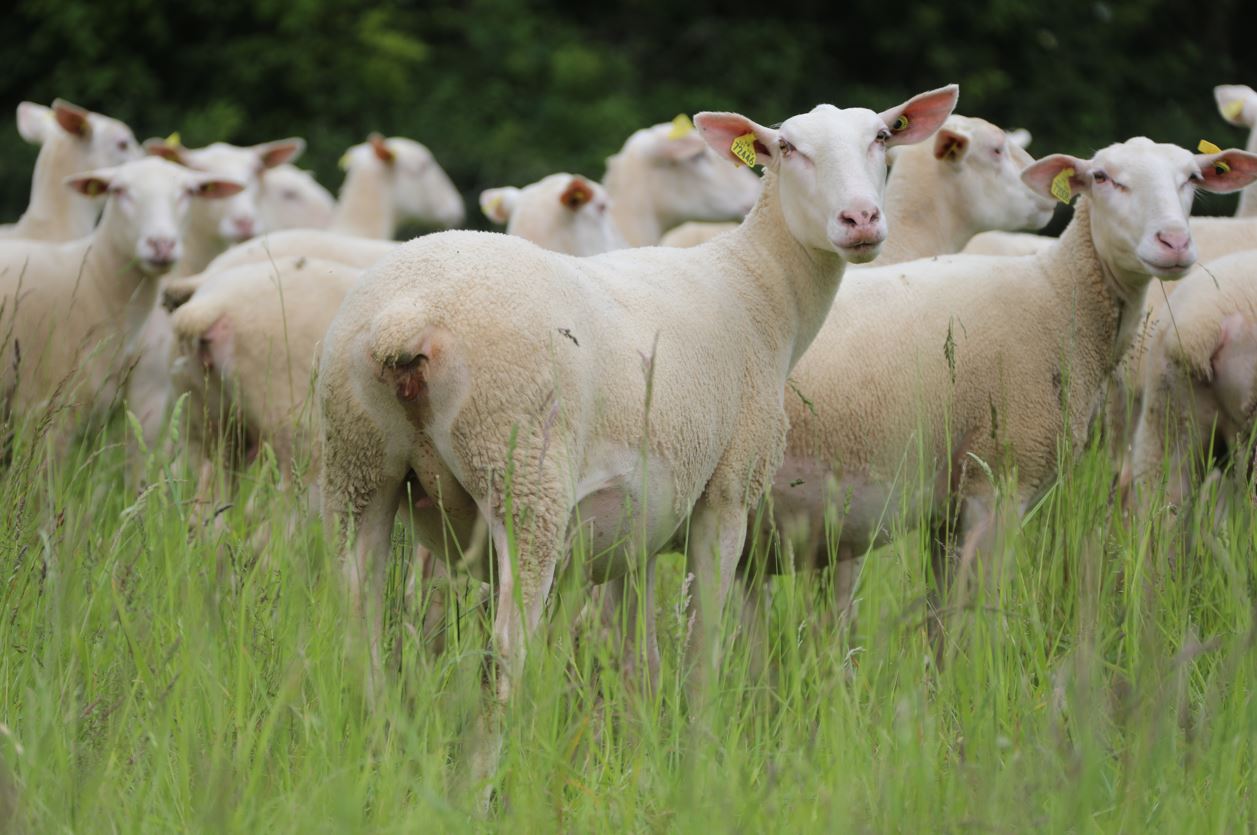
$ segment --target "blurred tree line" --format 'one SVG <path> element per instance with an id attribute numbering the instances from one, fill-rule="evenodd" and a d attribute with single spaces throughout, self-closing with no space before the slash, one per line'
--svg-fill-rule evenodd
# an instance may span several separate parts
<path id="1" fill-rule="evenodd" d="M 771 124 L 820 102 L 885 107 L 912 93 L 954 81 L 962 85 L 960 112 L 1032 130 L 1036 156 L 1060 150 L 1080 154 L 1138 133 L 1192 147 L 1204 136 L 1225 147 L 1244 143 L 1242 132 L 1223 123 L 1210 92 L 1217 83 L 1257 83 L 1251 27 L 1240 22 L 1252 8 L 1236 0 L 1201 5 L 1183 0 L 971 0 L 967 3 L 890 1 L 858 4 L 797 0 L 779 8 L 711 1 L 633 0 L 614 6 L 567 0 L 382 0 L 370 3 L 342 0 L 16 0 L 0 29 L 0 106 L 7 115 L 24 98 L 46 103 L 59 96 L 128 121 L 140 139 L 177 130 L 190 147 L 218 140 L 248 143 L 291 135 L 305 136 L 310 146 L 301 162 L 335 192 L 340 154 L 372 130 L 414 138 L 428 145 L 468 198 L 469 221 L 485 225 L 474 208 L 477 191 L 490 185 L 524 184 L 559 169 L 601 177 L 605 160 L 635 128 L 704 109 L 732 109 Z M 0 220 L 15 219 L 26 203 L 35 152 L 12 129 L 0 130 Z M 1204 213 L 1230 213 L 1233 197 L 1201 200 Z"/>

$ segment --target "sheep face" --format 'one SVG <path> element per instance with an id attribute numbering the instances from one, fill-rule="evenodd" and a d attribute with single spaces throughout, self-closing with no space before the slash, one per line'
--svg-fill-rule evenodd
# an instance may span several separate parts
<path id="1" fill-rule="evenodd" d="M 481 207 L 490 220 L 508 225 L 506 231 L 553 250 L 579 256 L 592 255 L 623 247 L 623 242 L 608 212 L 609 198 L 601 184 L 577 175 L 561 173 L 551 175 L 522 189 L 507 187 L 487 190 L 481 194 Z"/>
<path id="2" fill-rule="evenodd" d="M 293 161 L 305 148 L 304 140 L 291 138 L 244 147 L 218 142 L 200 149 L 188 149 L 176 144 L 151 140 L 145 144 L 149 153 L 198 171 L 240 183 L 244 188 L 228 200 L 218 200 L 194 207 L 194 223 L 198 229 L 210 230 L 222 242 L 232 245 L 267 230 L 262 227 L 258 203 L 262 171 Z"/>
<path id="3" fill-rule="evenodd" d="M 1257 91 L 1246 85 L 1220 85 L 1214 88 L 1215 98 L 1219 111 L 1228 122 L 1236 126 L 1250 128 L 1257 126 Z"/>
<path id="4" fill-rule="evenodd" d="M 1052 219 L 1055 201 L 1028 188 L 1021 180 L 1021 171 L 1035 161 L 1010 134 L 982 119 L 951 115 L 934 137 L 934 155 L 944 167 L 944 177 L 950 180 L 947 186 L 958 193 L 956 205 L 969 213 L 969 220 L 973 228 L 1010 231 L 1041 228 Z"/>
<path id="5" fill-rule="evenodd" d="M 264 229 L 268 231 L 296 228 L 323 228 L 331 223 L 335 208 L 335 201 L 331 194 L 309 173 L 288 164 L 271 169 L 265 169 L 262 173 L 258 202 L 259 215 Z"/>
<path id="6" fill-rule="evenodd" d="M 667 226 L 694 220 L 711 222 L 740 220 L 754 205 L 760 190 L 759 178 L 750 169 L 734 168 L 721 164 L 721 156 L 713 151 L 696 130 L 678 134 L 673 125 L 669 123 L 653 126 L 635 133 L 626 143 L 623 154 L 640 156 L 644 164 L 636 167 L 646 182 L 645 191 L 651 199 L 653 212 Z"/>
<path id="7" fill-rule="evenodd" d="M 115 166 L 140 157 L 142 152 L 130 128 L 122 122 L 104 115 L 86 110 L 58 98 L 51 108 L 28 102 L 21 102 L 17 109 L 18 131 L 25 140 L 34 144 L 42 144 L 53 136 L 64 136 L 78 143 L 83 169 L 90 169 Z"/>
<path id="8" fill-rule="evenodd" d="M 386 138 L 373 133 L 367 142 L 353 147 L 346 153 L 345 164 L 350 170 L 369 165 L 385 172 L 390 185 L 394 206 L 402 217 L 442 228 L 450 228 L 462 223 L 465 217 L 465 209 L 461 195 L 428 148 L 420 143 L 401 137 Z"/>
<path id="9" fill-rule="evenodd" d="M 191 171 L 159 159 L 147 158 L 110 168 L 73 176 L 66 181 L 70 187 L 87 196 L 107 195 L 108 200 L 98 233 L 108 236 L 107 244 L 120 253 L 132 253 L 141 270 L 151 275 L 164 274 L 182 255 L 182 237 L 190 204 L 206 200 L 229 198 L 241 192 L 244 187 L 239 182 Z"/>
<path id="10" fill-rule="evenodd" d="M 779 198 L 786 225 L 796 240 L 812 249 L 832 251 L 855 264 L 875 259 L 888 232 L 882 209 L 886 178 L 888 148 L 922 141 L 932 135 L 950 114 L 959 94 L 955 85 L 919 95 L 880 114 L 863 108 L 840 109 L 831 105 L 819 105 L 810 112 L 790 118 L 775 130 L 732 113 L 700 113 L 694 122 L 710 146 L 735 163 L 754 161 L 777 174 Z"/>
<path id="11" fill-rule="evenodd" d="M 1177 146 L 1155 143 L 1142 136 L 1104 148 L 1088 161 L 1065 155 L 1052 155 L 1025 169 L 1022 180 L 1041 194 L 1053 195 L 1067 202 L 1075 193 L 1086 193 L 1092 202 L 1092 233 L 1098 254 L 1111 268 L 1131 275 L 1150 275 L 1163 279 L 1179 279 L 1197 260 L 1188 221 L 1195 191 L 1222 192 L 1236 191 L 1257 179 L 1257 155 L 1233 149 L 1214 154 L 1193 154 Z"/>

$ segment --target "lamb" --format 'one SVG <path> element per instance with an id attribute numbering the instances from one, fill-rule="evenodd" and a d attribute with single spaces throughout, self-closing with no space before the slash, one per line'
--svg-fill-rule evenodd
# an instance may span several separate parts
<path id="1" fill-rule="evenodd" d="M 632 134 L 619 152 L 608 158 L 603 183 L 610 197 L 612 218 L 628 244 L 634 247 L 657 245 L 666 231 L 686 221 L 740 221 L 755 203 L 759 188 L 759 179 L 750 170 L 734 169 L 719 164 L 720 156 L 711 151 L 683 117 L 674 121 L 641 129 Z"/>
<path id="2" fill-rule="evenodd" d="M 269 231 L 297 228 L 326 228 L 332 221 L 336 206 L 336 200 L 328 190 L 318 183 L 312 173 L 290 164 L 283 164 L 263 171 L 258 199 L 258 211 L 262 227 Z"/>
<path id="3" fill-rule="evenodd" d="M 134 352 L 136 338 L 156 298 L 157 279 L 180 259 L 189 206 L 205 199 L 227 199 L 244 188 L 239 182 L 187 170 L 160 160 L 148 158 L 73 176 L 67 182 L 75 191 L 88 196 L 107 195 L 102 221 L 90 237 L 67 243 L 19 241 L 0 241 L 0 277 L 3 281 L 3 332 L 9 336 L 2 350 L 0 378 L 6 410 L 22 417 L 61 404 L 75 420 L 108 407 Z"/>
<path id="4" fill-rule="evenodd" d="M 1249 129 L 1250 133 L 1246 148 L 1251 152 L 1257 152 L 1257 91 L 1246 85 L 1220 85 L 1214 88 L 1214 95 L 1219 111 L 1225 120 L 1235 126 Z M 1250 188 L 1241 191 L 1236 217 L 1257 217 L 1257 192 Z"/>
<path id="5" fill-rule="evenodd" d="M 846 561 L 888 540 L 887 521 L 898 507 L 931 526 L 936 575 L 943 587 L 954 563 L 945 532 L 957 530 L 962 567 L 987 550 L 998 535 L 992 482 L 980 469 L 988 465 L 995 476 L 1015 471 L 1017 505 L 1023 512 L 1051 483 L 1057 472 L 1057 441 L 1062 427 L 1079 450 L 1100 394 L 1138 327 L 1148 281 L 1182 276 L 1196 259 L 1187 219 L 1194 190 L 1233 191 L 1257 179 L 1257 156 L 1239 151 L 1193 156 L 1182 149 L 1138 138 L 1101 150 L 1090 161 L 1055 154 L 1025 169 L 1023 181 L 1040 193 L 1084 194 L 1064 235 L 1039 255 L 1026 257 L 954 256 L 849 272 L 839 300 L 792 376 L 797 392 L 786 397 L 790 428 L 785 464 L 776 475 L 772 493 L 776 527 L 782 538 L 782 563 L 767 565 L 768 572 L 828 563 L 826 512 L 837 508 L 836 559 Z M 896 335 L 893 350 L 887 348 L 887 333 Z"/>
<path id="6" fill-rule="evenodd" d="M 65 187 L 64 180 L 69 176 L 89 170 L 117 165 L 139 157 L 140 149 L 129 127 L 116 119 L 86 110 L 58 98 L 50 108 L 30 102 L 21 102 L 16 109 L 19 134 L 28 142 L 41 145 L 33 175 L 30 201 L 27 209 L 15 224 L 0 227 L 0 238 L 53 241 L 75 240 L 91 234 L 100 211 L 99 201 L 82 196 Z"/>
<path id="7" fill-rule="evenodd" d="M 508 699 L 570 533 L 588 546 L 590 579 L 598 583 L 640 569 L 649 588 L 654 554 L 675 538 L 688 517 L 689 563 L 695 575 L 693 655 L 702 671 L 714 658 L 712 629 L 730 586 L 746 529 L 747 512 L 778 467 L 786 429 L 783 394 L 787 373 L 822 322 L 847 262 L 873 259 L 887 233 L 881 209 L 886 148 L 930 137 L 954 107 L 958 88 L 951 86 L 917 96 L 883 113 L 822 105 L 772 130 L 733 113 L 701 113 L 694 119 L 702 139 L 729 160 L 763 161 L 766 170 L 758 203 L 739 229 L 699 249 L 644 248 L 579 258 L 552 253 L 512 236 L 467 232 L 443 233 L 413 241 L 374 266 L 350 292 L 325 336 L 318 385 L 323 437 L 321 488 L 326 523 L 346 538 L 346 578 L 378 670 L 382 583 L 393 522 L 405 495 L 420 543 L 447 557 L 447 541 L 465 542 L 476 517 L 486 519 L 497 560 L 477 570 L 495 577 L 498 597 L 491 642 L 498 659 L 497 696 Z"/>
<path id="8" fill-rule="evenodd" d="M 1020 181 L 1020 170 L 1034 161 L 1017 141 L 1028 142 L 1028 133 L 1010 134 L 985 120 L 953 114 L 935 136 L 934 142 L 898 149 L 887 187 L 886 204 L 891 234 L 875 264 L 884 265 L 958 251 L 977 233 L 993 229 L 1007 230 L 1043 227 L 1052 217 L 1053 203 L 1030 190 Z M 664 235 L 664 246 L 693 246 L 732 228 L 731 224 L 685 224 Z"/>
<path id="9" fill-rule="evenodd" d="M 480 205 L 486 217 L 498 224 L 505 224 L 507 233 L 521 237 L 547 249 L 577 256 L 592 255 L 626 247 L 625 243 L 608 212 L 609 199 L 606 190 L 599 184 L 578 175 L 557 172 L 523 188 L 507 187 L 487 189 L 480 194 Z"/>
<path id="10" fill-rule="evenodd" d="M 1168 479 L 1166 498 L 1172 508 L 1185 502 L 1211 466 L 1210 455 L 1236 453 L 1251 441 L 1257 414 L 1257 251 L 1247 251 L 1214 261 L 1183 279 L 1172 298 L 1173 316 L 1157 315 L 1149 322 L 1141 391 L 1142 399 L 1132 452 L 1120 478 L 1124 488 L 1134 487 L 1136 492 L 1127 494 L 1127 500 L 1146 511 L 1162 477 Z M 1250 459 L 1237 460 L 1231 460 L 1239 472 L 1247 476 L 1252 466 Z"/>

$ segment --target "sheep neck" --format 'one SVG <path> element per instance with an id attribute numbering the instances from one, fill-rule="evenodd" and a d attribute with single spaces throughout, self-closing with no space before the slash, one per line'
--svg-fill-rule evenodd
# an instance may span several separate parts
<path id="1" fill-rule="evenodd" d="M 1058 293 L 1072 301 L 1065 309 L 1072 310 L 1077 321 L 1108 340 L 1113 350 L 1104 361 L 1114 364 L 1129 350 L 1142 318 L 1144 300 L 1151 275 L 1119 269 L 1101 254 L 1095 244 L 1095 219 L 1089 202 L 1085 196 L 1079 198 L 1072 220 L 1057 242 L 1048 251 L 1047 258 L 1060 266 L 1048 270 L 1049 280 L 1057 284 Z"/>
<path id="2" fill-rule="evenodd" d="M 58 130 L 43 143 L 35 164 L 29 206 L 17 223 L 16 236 L 36 240 L 72 240 L 90 235 L 100 212 L 96 202 L 75 194 L 64 182 L 65 178 L 81 171 L 84 164 L 78 148 L 79 139 L 65 135 Z"/>
<path id="3" fill-rule="evenodd" d="M 885 203 L 889 236 L 874 264 L 888 265 L 930 256 L 959 252 L 976 231 L 951 203 L 944 179 L 949 174 L 933 156 L 931 143 L 907 147 L 896 161 L 887 185 Z"/>
<path id="4" fill-rule="evenodd" d="M 631 247 L 655 245 L 659 243 L 666 229 L 654 205 L 641 173 L 632 171 L 632 162 L 621 153 L 608 159 L 603 184 L 610 199 L 610 211 L 613 221 L 624 239 Z"/>
<path id="5" fill-rule="evenodd" d="M 394 238 L 397 224 L 397 214 L 392 198 L 389 172 L 384 164 L 371 163 L 352 166 L 348 171 L 339 193 L 330 230 L 363 237 L 387 240 Z"/>
<path id="6" fill-rule="evenodd" d="M 788 357 L 787 371 L 792 368 L 813 340 L 827 316 L 847 262 L 835 252 L 817 250 L 801 244 L 790 232 L 781 207 L 777 177 L 773 172 L 765 170 L 761 194 L 754 208 L 738 228 L 708 243 L 709 251 L 727 253 L 743 265 L 745 277 L 741 292 L 756 321 L 765 327 L 773 347 Z M 732 287 L 734 276 L 723 277 Z"/>
<path id="7" fill-rule="evenodd" d="M 116 325 L 122 322 L 124 331 L 129 337 L 137 333 L 156 304 L 159 279 L 143 272 L 137 263 L 133 248 L 119 244 L 110 208 L 107 204 L 100 224 L 92 237 L 74 246 L 82 246 L 80 286 L 91 290 L 100 301 L 103 321 Z"/>
<path id="8" fill-rule="evenodd" d="M 1257 185 L 1245 187 L 1240 193 L 1239 202 L 1236 217 L 1257 217 Z M 1250 132 L 1246 148 L 1249 152 L 1257 153 L 1257 127 L 1253 127 Z"/>

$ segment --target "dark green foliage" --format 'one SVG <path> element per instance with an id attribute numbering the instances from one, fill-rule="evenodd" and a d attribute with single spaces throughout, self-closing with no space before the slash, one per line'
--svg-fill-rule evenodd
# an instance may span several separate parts
<path id="1" fill-rule="evenodd" d="M 413 137 L 429 145 L 468 198 L 489 185 L 523 184 L 558 169 L 602 176 L 603 161 L 635 128 L 701 109 L 738 109 L 768 124 L 823 101 L 884 107 L 915 91 L 953 81 L 962 84 L 961 111 L 1032 130 L 1038 155 L 1060 150 L 1080 154 L 1139 133 L 1192 147 L 1203 135 L 1225 147 L 1242 143 L 1243 135 L 1216 115 L 1210 88 L 1217 83 L 1257 83 L 1249 8 L 1237 0 L 1201 5 L 1178 0 L 1125 0 L 1117 2 L 982 0 L 966 3 L 824 3 L 800 0 L 777 7 L 637 0 L 611 9 L 601 4 L 491 0 L 356 3 L 349 0 L 207 0 L 17 0 L 0 26 L 0 113 L 8 114 L 24 97 L 45 103 L 58 95 L 125 119 L 141 138 L 179 130 L 190 145 L 221 139 L 243 143 L 297 134 L 311 143 L 303 163 L 334 189 L 340 182 L 335 160 L 370 130 Z M 34 153 L 8 128 L 0 131 L 0 219 L 14 219 L 25 203 Z M 1199 211 L 1229 214 L 1232 199 L 1202 199 Z"/>

